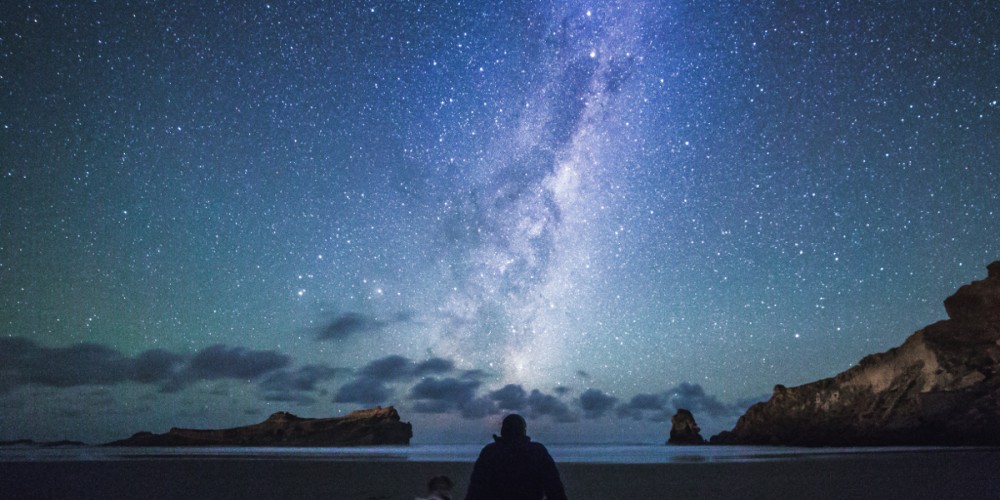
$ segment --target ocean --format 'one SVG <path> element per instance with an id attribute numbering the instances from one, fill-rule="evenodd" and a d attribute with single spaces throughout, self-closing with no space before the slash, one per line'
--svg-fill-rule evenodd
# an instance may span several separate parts
<path id="1" fill-rule="evenodd" d="M 459 444 L 437 445 L 422 445 L 333 448 L 221 447 L 113 447 L 81 446 L 63 447 L 7 446 L 0 448 L 0 462 L 112 461 L 209 459 L 214 460 L 296 460 L 378 462 L 475 462 L 482 444 Z M 547 446 L 556 463 L 593 464 L 641 464 L 762 462 L 816 460 L 874 454 L 887 457 L 897 454 L 927 453 L 938 451 L 957 451 L 961 448 L 909 447 L 848 448 L 803 448 L 756 446 L 697 446 L 582 444 L 575 445 L 556 444 Z"/>

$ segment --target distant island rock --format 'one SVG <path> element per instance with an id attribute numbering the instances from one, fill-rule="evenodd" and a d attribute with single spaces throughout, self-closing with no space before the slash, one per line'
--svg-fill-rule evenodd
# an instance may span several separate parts
<path id="1" fill-rule="evenodd" d="M 16 446 L 33 447 L 69 447 L 86 446 L 86 443 L 78 441 L 67 440 L 51 441 L 39 442 L 29 439 L 17 439 L 19 440 L 0 441 L 0 447 L 12 447 Z"/>
<path id="2" fill-rule="evenodd" d="M 129 438 L 105 444 L 104 446 L 153 446 L 164 447 L 187 446 L 265 446 L 288 447 L 319 447 L 381 445 L 408 445 L 413 433 L 411 423 L 401 422 L 398 412 L 393 407 L 383 408 L 375 408 L 355 411 L 343 417 L 331 418 L 301 418 L 286 412 L 277 412 L 261 423 L 237 428 L 214 430 L 202 430 L 173 428 L 165 434 L 155 434 L 148 432 L 139 432 Z"/>
<path id="3" fill-rule="evenodd" d="M 913 334 L 900 346 L 883 353 L 867 356 L 855 366 L 833 377 L 797 387 L 776 386 L 770 400 L 750 407 L 733 429 L 712 437 L 712 444 L 753 444 L 811 446 L 948 445 L 1000 445 L 1000 260 L 987 266 L 988 278 L 963 286 L 943 303 L 950 319 L 932 324 Z"/>
<path id="4" fill-rule="evenodd" d="M 671 420 L 672 424 L 669 437 L 667 444 L 678 445 L 698 445 L 705 444 L 705 441 L 700 434 L 700 428 L 697 424 L 691 412 L 686 409 L 678 409 L 676 413 Z"/>

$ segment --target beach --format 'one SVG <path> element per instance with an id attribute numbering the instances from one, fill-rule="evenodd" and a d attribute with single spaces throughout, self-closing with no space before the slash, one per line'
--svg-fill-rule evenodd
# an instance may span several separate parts
<path id="1" fill-rule="evenodd" d="M 910 499 L 971 499 L 1000 498 L 1000 450 L 967 450 L 876 453 L 822 456 L 803 459 L 731 462 L 639 464 L 559 463 L 559 468 L 570 499 L 623 499 L 802 498 L 812 500 L 850 498 Z M 454 499 L 464 498 L 472 462 L 342 461 L 283 459 L 200 458 L 151 460 L 16 461 L 0 463 L 0 497 L 7 499 L 117 498 L 160 499 L 343 499 L 348 500 L 411 499 L 421 494 L 428 478 L 445 474 L 455 480 Z"/>

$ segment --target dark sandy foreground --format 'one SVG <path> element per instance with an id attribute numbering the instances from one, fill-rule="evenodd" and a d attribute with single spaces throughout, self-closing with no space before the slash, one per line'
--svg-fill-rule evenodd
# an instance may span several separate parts
<path id="1" fill-rule="evenodd" d="M 952 451 L 857 454 L 756 463 L 690 463 L 651 465 L 560 464 L 560 468 L 570 499 L 671 499 L 752 498 L 817 500 L 831 498 L 928 499 L 979 499 L 1000 498 L 1000 451 L 960 450 Z M 463 498 L 472 464 L 466 463 L 383 462 L 340 462 L 317 460 L 198 459 L 65 462 L 26 462 L 0 463 L 0 498 L 189 499 L 207 498 L 220 499 L 413 499 L 433 475 L 445 474 L 456 481 L 455 499 Z"/>

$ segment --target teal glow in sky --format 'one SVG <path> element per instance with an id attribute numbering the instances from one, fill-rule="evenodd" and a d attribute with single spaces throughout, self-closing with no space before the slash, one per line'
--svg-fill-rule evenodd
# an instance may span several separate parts
<path id="1" fill-rule="evenodd" d="M 415 442 L 482 441 L 509 410 L 528 415 L 533 433 L 556 441 L 662 442 L 675 407 L 690 408 L 707 435 L 731 426 L 749 403 L 767 397 L 774 384 L 796 385 L 836 374 L 867 354 L 890 349 L 918 328 L 945 317 L 942 300 L 1000 256 L 1000 6 L 994 3 L 835 2 L 820 4 L 667 2 L 276 2 L 249 7 L 240 2 L 5 3 L 0 19 L 0 438 L 111 440 L 142 430 L 243 426 L 282 409 L 306 417 L 330 416 L 373 404 L 395 405 L 416 430 Z"/>

